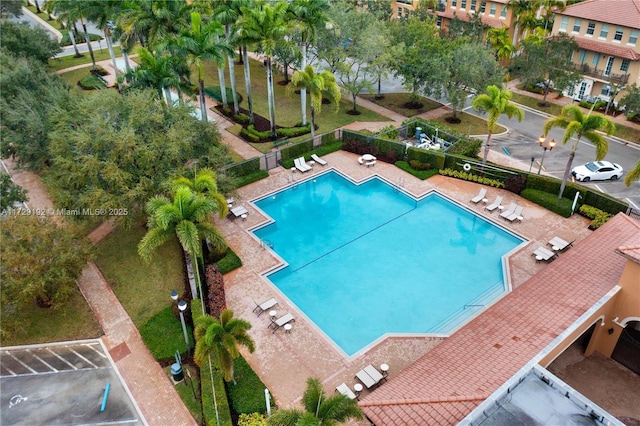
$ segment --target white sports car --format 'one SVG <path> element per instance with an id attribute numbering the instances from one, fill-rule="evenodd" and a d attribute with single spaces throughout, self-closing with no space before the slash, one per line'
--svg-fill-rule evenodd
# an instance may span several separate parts
<path id="1" fill-rule="evenodd" d="M 572 174 L 577 181 L 587 182 L 593 180 L 618 180 L 623 174 L 623 168 L 618 164 L 605 161 L 599 161 L 595 162 L 590 162 L 572 169 Z"/>

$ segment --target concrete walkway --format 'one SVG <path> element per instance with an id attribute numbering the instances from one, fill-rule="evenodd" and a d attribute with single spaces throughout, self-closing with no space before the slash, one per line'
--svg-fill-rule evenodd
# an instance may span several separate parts
<path id="1" fill-rule="evenodd" d="M 168 425 L 173 424 L 196 425 L 195 421 L 175 390 L 170 379 L 153 357 L 146 346 L 131 319 L 94 263 L 90 262 L 83 272 L 78 282 L 78 286 L 105 332 L 101 339 L 108 350 L 126 384 L 142 412 L 145 422 L 150 425 Z M 51 210 L 55 206 L 37 174 L 17 169 L 14 161 L 7 159 L 5 163 L 16 184 L 27 190 L 28 204 L 31 209 Z M 106 221 L 89 235 L 95 245 L 114 228 Z"/>

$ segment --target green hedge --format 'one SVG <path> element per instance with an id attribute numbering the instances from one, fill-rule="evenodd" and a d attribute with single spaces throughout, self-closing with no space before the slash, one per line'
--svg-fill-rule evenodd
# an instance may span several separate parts
<path id="1" fill-rule="evenodd" d="M 260 157 L 254 157 L 254 158 L 238 163 L 233 164 L 223 169 L 223 173 L 231 175 L 235 177 L 239 177 L 250 174 L 256 171 L 260 171 Z"/>
<path id="2" fill-rule="evenodd" d="M 586 204 L 597 208 L 611 215 L 614 215 L 620 212 L 626 213 L 629 207 L 629 205 L 618 199 L 610 196 L 606 194 L 587 187 L 586 194 L 582 200 L 582 204 Z"/>
<path id="3" fill-rule="evenodd" d="M 287 152 L 287 159 L 285 161 L 285 155 L 283 154 L 282 166 L 286 169 L 294 168 L 294 160 L 299 157 L 304 156 L 306 161 L 309 161 L 311 154 L 315 154 L 321 157 L 328 154 L 342 149 L 342 141 L 337 141 L 333 138 L 333 142 L 321 146 L 313 150 L 309 151 L 298 152 L 298 150 L 294 150 Z M 297 153 L 292 157 L 288 157 L 292 152 Z"/>
<path id="4" fill-rule="evenodd" d="M 412 167 L 405 161 L 398 161 L 394 164 L 402 170 L 422 180 L 425 180 L 439 173 L 438 169 L 432 168 L 428 170 L 417 170 Z"/>
<path id="5" fill-rule="evenodd" d="M 79 81 L 78 80 L 78 85 L 84 90 L 95 90 L 104 89 L 106 86 L 104 82 L 98 77 L 91 74 L 84 77 Z"/>
<path id="6" fill-rule="evenodd" d="M 566 218 L 570 217 L 572 213 L 571 209 L 573 202 L 571 199 L 564 198 L 558 199 L 558 195 L 533 189 L 525 189 L 521 192 L 520 196 L 541 206 Z"/>
<path id="7" fill-rule="evenodd" d="M 232 249 L 228 247 L 225 257 L 214 263 L 218 268 L 223 275 L 232 271 L 242 266 L 242 261 Z"/>
<path id="8" fill-rule="evenodd" d="M 213 367 L 213 378 L 215 386 L 216 397 L 216 401 L 218 409 L 219 425 L 216 422 L 216 416 L 212 390 L 210 370 L 208 362 L 200 368 L 201 393 L 203 412 L 205 420 L 207 426 L 232 426 L 232 419 L 223 378 L 219 370 Z M 201 302 L 198 298 L 191 301 L 191 311 L 195 322 L 202 315 Z"/>
<path id="9" fill-rule="evenodd" d="M 438 172 L 444 176 L 448 176 L 469 181 L 475 182 L 493 187 L 500 188 L 504 188 L 504 183 L 498 180 L 487 178 L 482 176 L 476 175 L 470 172 L 461 171 L 449 169 L 442 169 Z"/>
<path id="10" fill-rule="evenodd" d="M 309 140 L 298 143 L 297 144 L 288 146 L 280 150 L 281 158 L 284 166 L 286 160 L 291 160 L 291 165 L 293 165 L 293 160 L 311 152 L 313 149 L 313 140 L 309 139 Z"/>
<path id="11" fill-rule="evenodd" d="M 429 150 L 424 150 L 411 147 L 407 150 L 407 157 L 410 164 L 412 160 L 418 161 L 421 163 L 427 163 L 431 165 L 431 168 L 440 169 L 444 169 L 445 163 L 445 155 L 441 152 Z"/>
<path id="12" fill-rule="evenodd" d="M 175 317 L 172 312 L 171 306 L 167 306 L 151 318 L 141 327 L 139 331 L 143 340 L 156 360 L 159 361 L 167 361 L 173 359 L 177 350 L 184 355 L 186 351 L 185 341 L 180 319 Z M 187 324 L 187 330 L 191 345 L 193 347 L 193 335 L 191 326 Z"/>
<path id="13" fill-rule="evenodd" d="M 262 413 L 266 412 L 266 407 L 264 390 L 266 386 L 260 379 L 241 355 L 234 362 L 234 372 L 235 384 L 232 382 L 227 383 L 227 388 L 230 401 L 234 411 L 238 414 Z M 271 398 L 271 405 L 274 406 L 273 398 Z"/>
<path id="14" fill-rule="evenodd" d="M 584 205 L 580 207 L 579 212 L 582 215 L 593 220 L 588 228 L 596 230 L 614 216 L 599 209 L 589 205 Z"/>

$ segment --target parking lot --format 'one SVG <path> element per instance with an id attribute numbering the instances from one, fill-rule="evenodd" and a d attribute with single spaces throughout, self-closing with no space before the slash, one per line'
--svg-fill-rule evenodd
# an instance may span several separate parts
<path id="1" fill-rule="evenodd" d="M 67 424 L 71 425 L 116 423 L 123 424 L 145 424 L 136 405 L 103 346 L 99 340 L 86 341 L 4 348 L 0 349 L 0 425 Z"/>

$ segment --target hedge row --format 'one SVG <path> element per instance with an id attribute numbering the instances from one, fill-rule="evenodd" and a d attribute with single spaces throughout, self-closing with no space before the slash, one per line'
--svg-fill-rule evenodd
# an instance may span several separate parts
<path id="1" fill-rule="evenodd" d="M 343 145 L 341 141 L 337 141 L 332 138 L 332 142 L 328 143 L 310 151 L 300 152 L 284 161 L 284 154 L 283 156 L 282 165 L 285 169 L 289 169 L 294 166 L 294 159 L 303 156 L 307 162 L 311 159 L 310 155 L 315 154 L 321 157 L 330 153 L 341 150 Z M 287 153 L 290 155 L 292 153 L 291 151 Z M 293 151 L 297 152 L 298 150 Z"/>
<path id="2" fill-rule="evenodd" d="M 269 140 L 271 139 L 271 130 L 261 131 L 256 130 L 254 126 L 251 124 L 242 129 L 240 133 L 243 137 L 251 142 L 257 142 Z M 280 128 L 276 129 L 276 133 L 277 137 L 286 137 L 288 138 L 300 136 L 311 132 L 310 126 L 305 126 L 286 128 Z"/>
<path id="3" fill-rule="evenodd" d="M 420 170 L 415 168 L 410 165 L 405 161 L 398 161 L 394 164 L 402 170 L 422 180 L 425 180 L 439 173 L 438 169 L 433 168 L 425 169 Z"/>
<path id="4" fill-rule="evenodd" d="M 504 188 L 504 183 L 500 181 L 493 179 L 482 177 L 469 172 L 453 170 L 451 169 L 442 169 L 438 172 L 444 176 L 448 176 L 469 181 L 475 182 L 493 187 L 500 188 Z"/>
<path id="5" fill-rule="evenodd" d="M 572 200 L 565 198 L 558 199 L 557 195 L 542 191 L 533 189 L 525 189 L 521 192 L 520 196 L 541 206 L 566 218 L 570 217 L 572 213 Z"/>
<path id="6" fill-rule="evenodd" d="M 579 212 L 582 215 L 593 220 L 588 228 L 595 230 L 601 226 L 614 216 L 599 209 L 589 205 L 584 204 L 580 207 Z"/>
<path id="7" fill-rule="evenodd" d="M 445 156 L 442 152 L 430 150 L 426 150 L 410 147 L 407 151 L 407 158 L 410 164 L 413 161 L 417 161 L 421 163 L 426 163 L 430 164 L 430 168 L 441 169 L 445 169 Z"/>
<path id="8" fill-rule="evenodd" d="M 266 409 L 265 396 L 264 390 L 266 387 L 257 375 L 242 356 L 234 359 L 234 374 L 235 382 L 231 382 L 227 383 L 227 389 L 230 401 L 234 411 L 238 414 L 265 413 Z M 273 398 L 270 398 L 271 406 L 275 405 Z"/>

